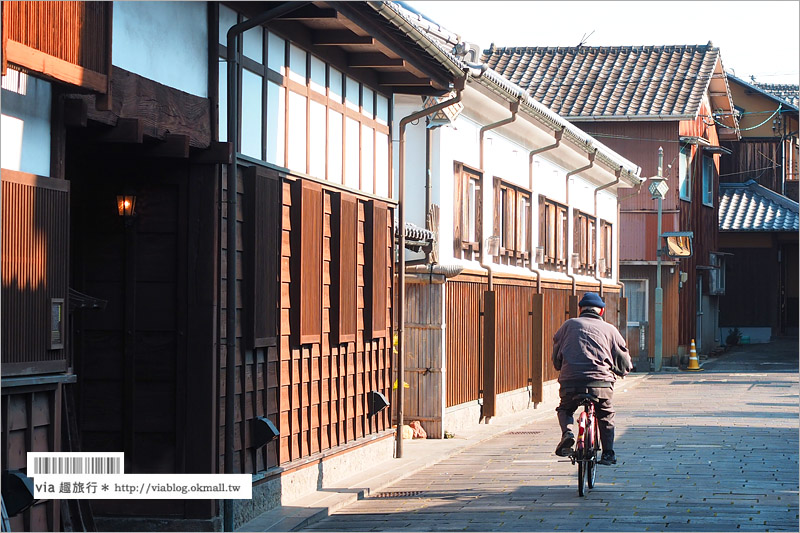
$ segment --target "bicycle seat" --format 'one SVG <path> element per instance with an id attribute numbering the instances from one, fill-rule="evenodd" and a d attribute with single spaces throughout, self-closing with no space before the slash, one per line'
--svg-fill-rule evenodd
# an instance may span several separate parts
<path id="1" fill-rule="evenodd" d="M 581 393 L 573 396 L 573 399 L 576 400 L 580 401 L 589 400 L 593 402 L 597 402 L 598 401 L 598 397 L 594 395 L 587 393 Z"/>

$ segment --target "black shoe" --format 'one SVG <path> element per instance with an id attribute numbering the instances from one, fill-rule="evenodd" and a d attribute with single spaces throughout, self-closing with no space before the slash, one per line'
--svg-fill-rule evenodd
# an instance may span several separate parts
<path id="1" fill-rule="evenodd" d="M 567 431 L 562 436 L 562 438 L 556 449 L 555 454 L 561 457 L 566 457 L 570 456 L 573 452 L 572 448 L 574 444 L 575 440 L 573 432 Z"/>
<path id="2" fill-rule="evenodd" d="M 614 451 L 606 452 L 605 450 L 602 454 L 601 458 L 598 462 L 598 464 L 603 465 L 613 465 L 617 463 Z"/>

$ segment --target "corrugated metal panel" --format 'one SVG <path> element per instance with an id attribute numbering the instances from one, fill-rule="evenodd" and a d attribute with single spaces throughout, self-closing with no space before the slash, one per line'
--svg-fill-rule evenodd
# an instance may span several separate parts
<path id="1" fill-rule="evenodd" d="M 66 370 L 67 351 L 62 347 L 54 350 L 51 341 L 51 305 L 53 297 L 65 300 L 62 310 L 62 336 L 67 336 L 68 285 L 67 272 L 69 261 L 69 182 L 2 169 L 2 351 L 3 375 Z"/>
<path id="2" fill-rule="evenodd" d="M 656 256 L 658 224 L 657 210 L 653 212 L 645 212 L 621 213 L 620 219 L 621 225 L 619 247 L 620 261 L 656 261 Z M 680 231 L 679 224 L 679 214 L 675 212 L 662 214 L 662 232 Z"/>

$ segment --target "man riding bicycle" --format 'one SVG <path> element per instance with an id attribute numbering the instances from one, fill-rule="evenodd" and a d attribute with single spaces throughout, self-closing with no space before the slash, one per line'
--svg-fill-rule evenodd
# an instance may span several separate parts
<path id="1" fill-rule="evenodd" d="M 598 464 L 609 465 L 617 463 L 614 448 L 614 410 L 612 405 L 613 387 L 617 376 L 624 376 L 632 370 L 632 364 L 625 341 L 615 326 L 604 321 L 605 303 L 597 293 L 587 292 L 579 302 L 580 316 L 566 321 L 555 334 L 552 359 L 555 369 L 559 371 L 560 403 L 556 410 L 562 433 L 562 437 L 555 453 L 563 458 L 571 454 L 575 439 L 572 427 L 574 422 L 573 415 L 580 402 L 574 398 L 576 394 L 588 393 L 597 397 L 596 409 L 603 454 Z"/>

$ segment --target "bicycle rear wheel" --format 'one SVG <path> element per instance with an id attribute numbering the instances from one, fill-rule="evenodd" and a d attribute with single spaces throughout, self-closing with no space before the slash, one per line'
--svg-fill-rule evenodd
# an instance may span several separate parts
<path id="1" fill-rule="evenodd" d="M 587 442 L 585 449 L 587 456 L 586 466 L 587 474 L 587 482 L 588 488 L 594 488 L 596 479 L 598 455 L 599 451 L 598 441 L 599 437 L 599 430 L 596 419 L 593 419 L 592 429 Z"/>
<path id="2" fill-rule="evenodd" d="M 577 460 L 578 466 L 578 492 L 579 496 L 585 496 L 585 482 L 587 477 L 587 473 L 586 468 L 587 463 L 584 459 L 580 458 Z"/>

